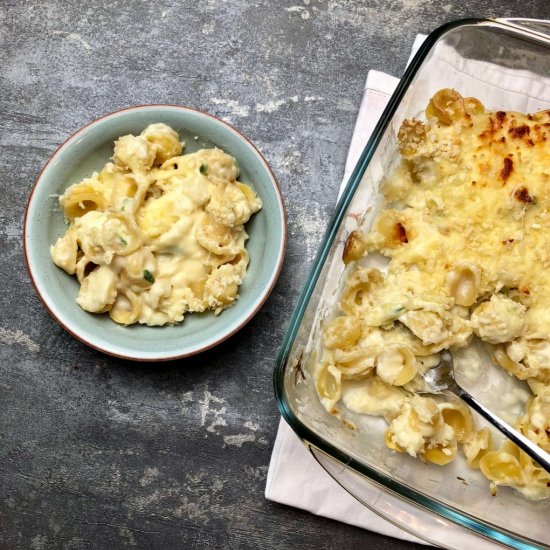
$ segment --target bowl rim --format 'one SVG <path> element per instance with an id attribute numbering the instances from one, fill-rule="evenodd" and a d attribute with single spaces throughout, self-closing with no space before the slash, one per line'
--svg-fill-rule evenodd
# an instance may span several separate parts
<path id="1" fill-rule="evenodd" d="M 214 347 L 231 337 L 244 327 L 259 311 L 271 293 L 277 281 L 281 271 L 285 256 L 287 236 L 286 209 L 279 184 L 268 162 L 258 148 L 241 132 L 229 123 L 214 115 L 193 107 L 164 103 L 152 103 L 126 107 L 104 114 L 90 121 L 73 133 L 55 149 L 41 169 L 32 186 L 26 205 L 23 220 L 23 250 L 27 271 L 35 291 L 43 305 L 54 320 L 73 337 L 92 348 L 108 355 L 122 359 L 141 362 L 164 362 L 180 359 L 198 354 Z M 29 257 L 28 242 L 28 229 L 29 211 L 36 190 L 40 184 L 45 173 L 50 165 L 57 157 L 63 149 L 67 147 L 82 134 L 97 124 L 109 118 L 115 118 L 122 113 L 158 108 L 165 108 L 177 110 L 208 118 L 233 133 L 238 138 L 248 144 L 261 162 L 273 186 L 279 208 L 281 227 L 281 242 L 277 256 L 277 264 L 267 284 L 255 301 L 255 305 L 235 328 L 206 345 L 194 347 L 188 351 L 168 355 L 144 356 L 137 354 L 121 354 L 99 345 L 92 340 L 81 335 L 65 321 L 55 314 L 49 305 L 47 300 L 40 291 L 35 278 Z"/>

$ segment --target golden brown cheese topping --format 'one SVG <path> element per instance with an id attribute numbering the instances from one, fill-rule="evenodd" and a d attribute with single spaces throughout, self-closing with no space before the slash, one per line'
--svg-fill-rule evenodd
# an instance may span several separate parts
<path id="1" fill-rule="evenodd" d="M 385 204 L 369 232 L 353 231 L 346 242 L 343 259 L 349 267 L 340 301 L 339 315 L 325 325 L 321 358 L 315 374 L 319 396 L 329 412 L 341 415 L 341 404 L 355 412 L 381 416 L 387 420 L 386 443 L 390 448 L 440 464 L 452 461 L 461 447 L 470 466 L 477 467 L 494 483 L 512 485 L 532 498 L 550 497 L 550 477 L 520 452 L 493 448 L 487 431 L 478 431 L 469 410 L 459 403 L 415 395 L 423 386 L 422 374 L 438 362 L 438 351 L 468 347 L 474 335 L 492 347 L 496 362 L 519 379 L 527 381 L 535 395 L 516 425 L 550 452 L 550 417 L 543 422 L 538 412 L 550 399 L 550 110 L 528 115 L 516 112 L 487 111 L 476 98 L 464 98 L 455 90 L 445 89 L 435 94 L 425 110 L 426 120 L 404 120 L 398 135 L 402 160 L 382 186 Z M 368 254 L 378 251 L 389 260 L 384 272 L 368 262 Z"/>

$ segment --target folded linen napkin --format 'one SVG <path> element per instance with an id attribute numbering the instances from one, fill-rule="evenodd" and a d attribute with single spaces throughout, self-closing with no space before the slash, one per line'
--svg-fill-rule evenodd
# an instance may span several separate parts
<path id="1" fill-rule="evenodd" d="M 313 457 L 285 421 L 281 419 L 268 472 L 265 495 L 268 500 L 299 508 L 319 515 L 390 536 L 416 542 L 422 541 L 381 518 L 361 504 L 328 475 Z M 377 122 L 399 81 L 396 77 L 377 71 L 369 71 L 347 159 L 343 181 L 339 192 L 340 196 Z M 426 36 L 418 34 L 413 45 L 410 61 Z"/>

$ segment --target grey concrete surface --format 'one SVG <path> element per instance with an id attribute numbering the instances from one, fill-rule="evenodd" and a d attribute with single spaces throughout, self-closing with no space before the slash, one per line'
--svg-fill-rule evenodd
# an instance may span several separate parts
<path id="1" fill-rule="evenodd" d="M 0 249 L 2 253 L 0 310 L 0 548 L 63 549 L 116 548 L 409 548 L 415 546 L 265 501 L 263 494 L 267 469 L 279 417 L 272 389 L 273 362 L 299 291 L 333 208 L 367 72 L 370 68 L 401 75 L 416 32 L 428 32 L 447 20 L 470 16 L 550 17 L 548 0 L 371 0 L 273 0 L 135 1 L 3 0 L 0 4 Z M 54 149 L 84 123 L 123 106 L 157 102 L 187 105 L 207 110 L 232 122 L 263 150 L 280 182 L 288 210 L 289 242 L 281 278 L 263 309 L 246 328 L 218 348 L 187 360 L 166 364 L 141 365 L 107 357 L 74 340 L 50 319 L 30 284 L 22 253 L 22 218 L 33 181 Z"/>

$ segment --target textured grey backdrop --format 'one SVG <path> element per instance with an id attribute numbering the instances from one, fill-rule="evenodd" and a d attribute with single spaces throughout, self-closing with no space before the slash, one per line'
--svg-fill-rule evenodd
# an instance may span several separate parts
<path id="1" fill-rule="evenodd" d="M 416 32 L 428 32 L 445 21 L 468 16 L 550 17 L 548 0 L 374 0 L 278 0 L 132 1 L 120 0 L 54 1 L 1 0 L 0 5 L 0 248 L 2 253 L 0 311 L 0 548 L 66 549 L 138 547 L 143 548 L 410 548 L 414 546 L 267 502 L 262 495 L 278 418 L 272 387 L 274 359 L 294 303 L 334 205 L 366 74 L 371 68 L 401 75 Z M 216 349 L 189 360 L 157 365 L 135 364 L 107 357 L 75 341 L 51 320 L 34 293 L 24 266 L 21 243 L 24 208 L 32 183 L 52 151 L 79 127 L 98 116 L 125 106 L 157 102 L 181 104 L 207 110 L 233 123 L 258 145 L 272 165 L 281 185 L 288 211 L 289 239 L 286 260 L 279 282 L 264 308 L 244 330 Z"/>

